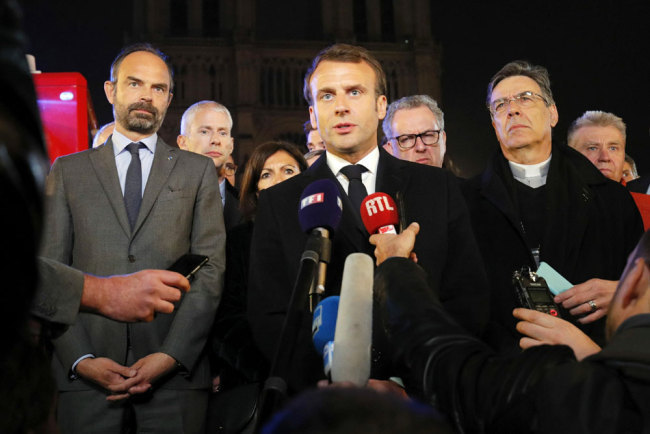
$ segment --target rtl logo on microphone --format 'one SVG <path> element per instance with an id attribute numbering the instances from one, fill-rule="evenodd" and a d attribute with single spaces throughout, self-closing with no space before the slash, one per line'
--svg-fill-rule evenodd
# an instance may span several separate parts
<path id="1" fill-rule="evenodd" d="M 316 193 L 306 197 L 305 198 L 301 200 L 301 204 L 300 205 L 301 209 L 305 208 L 307 206 L 319 203 L 323 203 L 324 201 L 324 193 L 320 192 L 322 193 Z"/>
<path id="2" fill-rule="evenodd" d="M 389 211 L 394 211 L 394 208 L 389 204 L 388 196 L 384 195 L 369 199 L 365 203 L 366 211 L 368 216 L 371 216 L 380 212 Z"/>
<path id="3" fill-rule="evenodd" d="M 383 226 L 378 229 L 377 232 L 379 234 L 388 234 L 386 233 L 393 234 L 397 234 L 396 230 L 394 226 L 395 225 L 386 225 L 388 226 Z"/>

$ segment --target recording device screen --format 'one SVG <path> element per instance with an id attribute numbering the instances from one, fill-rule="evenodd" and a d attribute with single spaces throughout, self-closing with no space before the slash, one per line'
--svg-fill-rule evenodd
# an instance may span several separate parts
<path id="1" fill-rule="evenodd" d="M 547 290 L 546 289 L 542 290 L 533 290 L 529 287 L 528 292 L 528 293 L 531 299 L 534 303 L 545 303 L 552 302 L 552 300 Z"/>
<path id="2" fill-rule="evenodd" d="M 545 280 L 527 267 L 522 267 L 522 269 L 518 270 L 513 273 L 513 283 L 519 304 L 522 307 L 535 310 L 559 317 L 560 315 L 560 309 L 555 303 L 549 290 Z"/>

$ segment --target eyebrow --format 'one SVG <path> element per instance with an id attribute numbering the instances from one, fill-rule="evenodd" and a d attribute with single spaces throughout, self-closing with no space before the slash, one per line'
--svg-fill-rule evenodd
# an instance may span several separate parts
<path id="1" fill-rule="evenodd" d="M 143 80 L 133 76 L 128 76 L 126 77 L 128 81 L 134 81 L 141 84 L 145 82 Z M 169 87 L 170 86 L 166 83 L 153 83 L 152 86 L 157 87 L 164 88 L 162 89 L 167 90 Z"/>

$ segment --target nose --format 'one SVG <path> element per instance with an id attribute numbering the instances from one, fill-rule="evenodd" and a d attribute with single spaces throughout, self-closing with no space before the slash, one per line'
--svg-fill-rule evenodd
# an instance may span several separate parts
<path id="1" fill-rule="evenodd" d="M 415 142 L 414 149 L 415 147 L 416 152 L 423 152 L 426 150 L 426 146 L 423 141 L 421 136 L 417 136 Z"/>
<path id="2" fill-rule="evenodd" d="M 150 87 L 142 86 L 142 90 L 140 95 L 140 99 L 144 101 L 151 102 L 153 99 L 153 89 Z"/>
<path id="3" fill-rule="evenodd" d="M 348 101 L 346 96 L 338 96 L 336 97 L 335 106 L 335 112 L 337 115 L 341 115 L 349 113 L 349 108 Z"/>
<path id="4" fill-rule="evenodd" d="M 519 104 L 516 104 L 514 100 L 507 100 L 507 115 L 511 117 L 515 115 L 520 115 L 520 109 L 518 105 Z"/>
<path id="5" fill-rule="evenodd" d="M 611 157 L 609 151 L 606 147 L 604 147 L 600 149 L 598 157 L 599 157 L 599 161 L 610 161 L 611 159 Z"/>
<path id="6" fill-rule="evenodd" d="M 213 132 L 211 135 L 210 140 L 210 144 L 215 146 L 219 144 L 220 142 L 220 137 L 218 133 L 217 132 Z"/>

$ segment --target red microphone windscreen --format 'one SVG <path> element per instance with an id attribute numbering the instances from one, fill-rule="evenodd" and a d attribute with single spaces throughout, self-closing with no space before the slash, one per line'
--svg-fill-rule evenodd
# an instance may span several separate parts
<path id="1" fill-rule="evenodd" d="M 361 204 L 360 213 L 365 227 L 369 234 L 373 234 L 378 233 L 381 228 L 388 226 L 395 226 L 399 224 L 399 217 L 396 204 L 390 196 L 382 192 L 377 192 L 366 197 Z"/>

